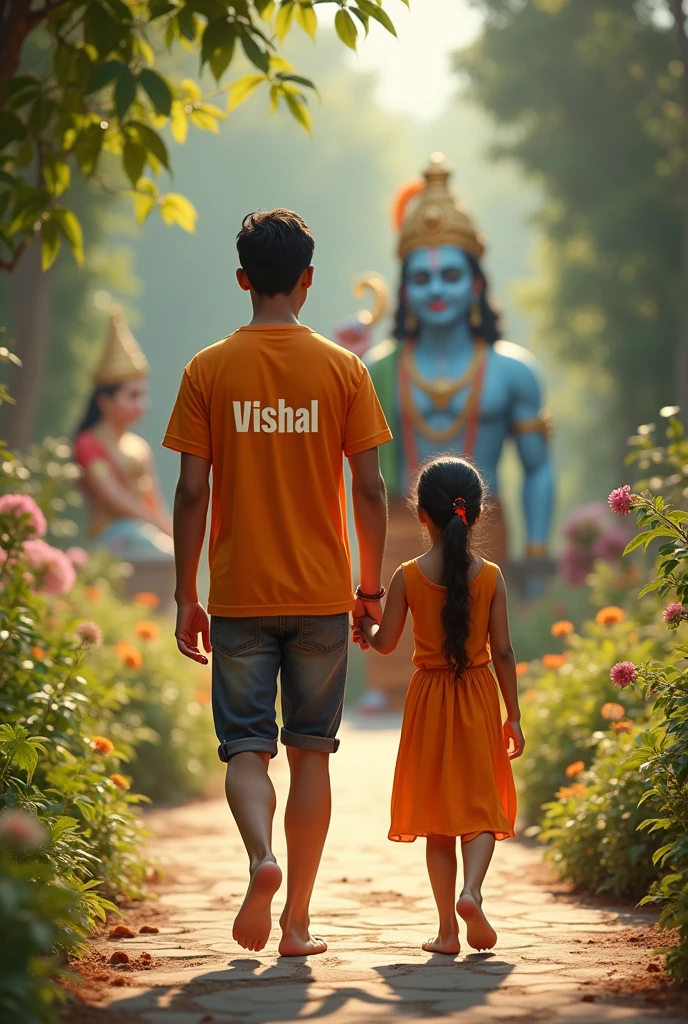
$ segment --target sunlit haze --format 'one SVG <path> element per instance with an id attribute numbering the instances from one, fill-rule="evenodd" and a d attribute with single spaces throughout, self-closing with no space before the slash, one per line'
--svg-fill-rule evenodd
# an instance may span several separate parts
<path id="1" fill-rule="evenodd" d="M 468 44 L 476 37 L 480 24 L 480 16 L 467 0 L 411 0 L 411 10 L 406 9 L 402 3 L 387 3 L 386 8 L 394 20 L 398 35 L 396 40 L 379 26 L 372 23 L 369 38 L 359 45 L 359 56 L 349 56 L 349 63 L 362 69 L 377 71 L 379 82 L 376 98 L 380 105 L 391 111 L 407 113 L 415 117 L 431 119 L 440 114 L 449 98 L 456 90 L 456 79 L 451 70 L 451 54 L 457 49 Z"/>

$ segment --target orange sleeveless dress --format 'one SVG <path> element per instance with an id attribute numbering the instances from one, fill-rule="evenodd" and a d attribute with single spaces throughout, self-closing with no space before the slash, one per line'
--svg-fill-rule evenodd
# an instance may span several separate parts
<path id="1" fill-rule="evenodd" d="M 413 661 L 416 668 L 406 698 L 392 796 L 390 840 L 404 842 L 435 834 L 473 838 L 483 832 L 492 832 L 498 840 L 515 836 L 516 798 L 514 780 L 503 734 L 497 683 L 489 667 L 490 658 L 488 629 L 490 608 L 497 582 L 498 566 L 486 560 L 470 586 L 472 602 L 467 652 L 471 663 L 457 682 L 443 652 L 444 634 L 442 616 L 447 591 L 423 575 L 416 559 L 403 564 L 407 599 L 412 615 L 415 646 Z"/>

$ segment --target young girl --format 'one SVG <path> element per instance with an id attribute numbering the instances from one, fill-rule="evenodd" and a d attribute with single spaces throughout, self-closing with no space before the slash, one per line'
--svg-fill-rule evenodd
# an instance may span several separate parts
<path id="1" fill-rule="evenodd" d="M 510 761 L 523 753 L 514 656 L 509 635 L 505 584 L 498 566 L 471 554 L 470 538 L 483 506 L 486 488 L 478 471 L 465 458 L 439 457 L 424 466 L 417 484 L 417 512 L 433 543 L 426 553 L 395 570 L 380 626 L 364 617 L 353 638 L 365 648 L 369 645 L 383 655 L 396 649 L 410 607 L 415 644 L 415 670 L 406 699 L 392 798 L 390 840 L 410 843 L 420 836 L 427 837 L 427 867 L 440 918 L 437 937 L 423 944 L 425 951 L 452 954 L 460 952 L 457 912 L 467 926 L 467 942 L 475 949 L 492 949 L 498 938 L 482 909 L 481 889 L 497 840 L 514 836 L 516 798 Z M 456 837 L 461 837 L 464 883 L 455 909 L 457 870 Z M 502 726 L 497 688 L 489 664 L 492 660 L 508 717 Z"/>

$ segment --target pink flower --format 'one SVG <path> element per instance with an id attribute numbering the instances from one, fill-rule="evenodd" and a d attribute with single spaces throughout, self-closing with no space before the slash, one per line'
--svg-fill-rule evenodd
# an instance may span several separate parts
<path id="1" fill-rule="evenodd" d="M 0 842 L 5 842 L 24 851 L 35 850 L 45 845 L 48 839 L 47 831 L 34 815 L 20 809 L 6 809 L 0 813 Z"/>
<path id="2" fill-rule="evenodd" d="M 75 631 L 77 636 L 85 646 L 99 647 L 102 643 L 103 637 L 101 629 L 96 623 L 89 621 L 82 621 L 76 627 Z"/>
<path id="3" fill-rule="evenodd" d="M 625 688 L 637 678 L 637 670 L 635 665 L 631 662 L 627 661 L 623 661 L 614 665 L 610 672 L 610 676 L 614 684 L 621 688 Z"/>
<path id="4" fill-rule="evenodd" d="M 26 528 L 30 537 L 44 537 L 47 527 L 45 516 L 33 498 L 27 495 L 19 494 L 5 494 L 0 497 L 0 515 L 12 515 L 16 517 L 28 516 Z"/>
<path id="5" fill-rule="evenodd" d="M 577 547 L 569 545 L 562 551 L 559 562 L 560 569 L 566 582 L 573 586 L 579 586 L 585 583 L 586 578 L 592 567 L 592 563 L 586 552 Z"/>
<path id="6" fill-rule="evenodd" d="M 623 516 L 628 514 L 633 504 L 635 495 L 631 494 L 630 485 L 623 485 L 623 486 L 613 490 L 608 497 L 608 503 L 610 508 L 618 514 Z"/>
<path id="7" fill-rule="evenodd" d="M 68 593 L 73 587 L 76 581 L 76 574 L 73 564 L 64 552 L 48 544 L 42 539 L 27 540 L 23 548 L 29 568 L 38 579 L 38 590 L 47 594 L 60 595 Z"/>
<path id="8" fill-rule="evenodd" d="M 72 546 L 65 551 L 65 554 L 76 568 L 82 568 L 87 564 L 89 556 L 87 552 L 84 548 L 77 546 Z"/>
<path id="9" fill-rule="evenodd" d="M 663 610 L 663 617 L 666 624 L 672 629 L 676 629 L 684 618 L 688 609 L 685 609 L 681 603 L 676 602 L 669 605 Z"/>
<path id="10" fill-rule="evenodd" d="M 568 519 L 563 531 L 565 537 L 577 546 L 589 548 L 600 535 L 605 532 L 608 527 L 608 510 L 604 503 L 598 502 L 591 502 L 580 506 L 574 509 Z"/>
<path id="11" fill-rule="evenodd" d="M 617 528 L 606 532 L 596 539 L 593 545 L 592 550 L 594 557 L 612 563 L 620 560 L 628 542 L 628 537 L 624 529 Z"/>

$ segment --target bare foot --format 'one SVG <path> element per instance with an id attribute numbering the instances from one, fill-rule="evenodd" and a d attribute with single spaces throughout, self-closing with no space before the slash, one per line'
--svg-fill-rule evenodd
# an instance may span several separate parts
<path id="1" fill-rule="evenodd" d="M 284 931 L 278 949 L 279 954 L 284 957 L 297 956 L 306 956 L 315 955 L 323 953 L 327 950 L 327 943 L 323 940 L 319 938 L 311 936 L 310 932 L 307 928 L 304 933 L 300 934 L 293 930 Z"/>
<path id="2" fill-rule="evenodd" d="M 271 911 L 272 899 L 282 883 L 282 873 L 278 865 L 272 860 L 265 860 L 256 868 L 251 877 L 244 901 L 234 923 L 232 936 L 243 948 L 258 952 L 264 948 L 268 940 L 272 926 Z"/>
<path id="3" fill-rule="evenodd" d="M 438 936 L 434 939 L 430 939 L 422 945 L 423 950 L 432 953 L 439 953 L 451 955 L 457 955 L 460 951 L 460 943 L 458 934 L 445 937 Z"/>
<path id="4" fill-rule="evenodd" d="M 491 949 L 497 943 L 497 934 L 488 921 L 481 907 L 481 902 L 469 893 L 465 893 L 460 896 L 456 906 L 457 912 L 467 925 L 467 940 L 470 946 L 478 950 Z"/>

